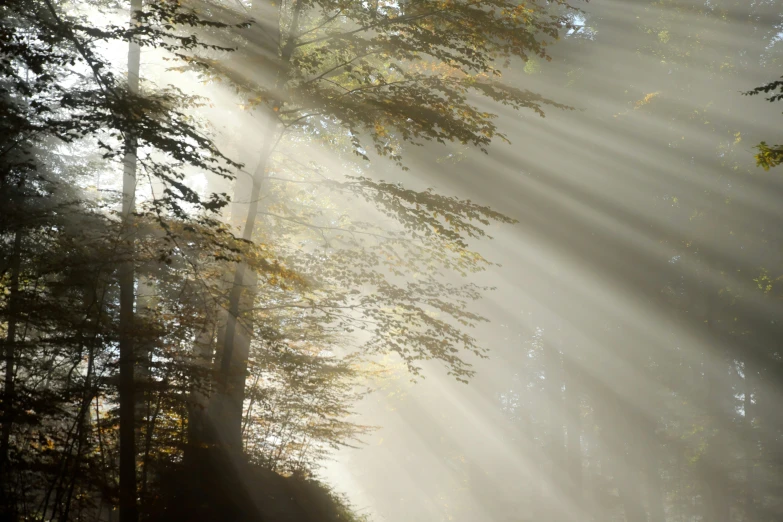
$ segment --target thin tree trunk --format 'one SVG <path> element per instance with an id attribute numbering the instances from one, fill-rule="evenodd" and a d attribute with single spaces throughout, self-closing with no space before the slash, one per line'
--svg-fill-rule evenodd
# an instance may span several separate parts
<path id="1" fill-rule="evenodd" d="M 124 260 L 119 270 L 120 300 L 119 351 L 119 417 L 120 421 L 119 436 L 119 522 L 134 522 L 138 521 L 136 474 L 135 423 L 136 398 L 134 376 L 135 357 L 133 336 L 134 322 L 135 280 L 133 258 Z M 132 254 L 134 247 L 134 236 L 132 221 L 135 205 L 137 139 L 130 131 L 126 137 L 124 162 L 122 215 L 124 236 L 128 243 L 128 254 Z M 139 88 L 140 46 L 132 40 L 129 42 L 128 61 L 128 87 L 131 94 L 136 94 Z M 131 25 L 136 23 L 136 13 L 142 9 L 142 0 L 131 0 Z"/>
<path id="2" fill-rule="evenodd" d="M 137 424 L 136 437 L 141 439 L 143 430 L 143 425 L 150 414 L 150 402 L 148 390 L 152 384 L 151 364 L 152 356 L 152 348 L 148 335 L 141 339 L 137 338 L 134 347 L 135 358 L 134 371 L 134 383 L 136 398 L 136 420 Z M 144 322 L 151 317 L 151 312 L 157 302 L 154 295 L 155 289 L 150 278 L 139 274 L 136 278 L 135 313 L 135 320 L 140 326 L 139 331 L 144 332 L 145 328 Z"/>
<path id="3" fill-rule="evenodd" d="M 753 426 L 753 421 L 755 412 L 752 404 L 753 390 L 753 385 L 755 374 L 755 370 L 753 366 L 750 362 L 750 357 L 746 357 L 743 364 L 744 382 L 744 396 L 743 407 L 744 411 L 745 445 L 745 509 L 745 520 L 749 522 L 753 522 L 757 520 L 757 515 L 755 503 L 755 483 L 754 470 L 758 444 L 757 443 Z"/>
<path id="4" fill-rule="evenodd" d="M 579 370 L 578 363 L 574 361 L 572 356 L 564 353 L 563 358 L 563 368 L 565 384 L 565 407 L 567 414 L 567 475 L 566 479 L 567 485 L 566 491 L 568 497 L 579 516 L 583 516 L 584 501 L 583 488 L 581 442 L 582 425 L 581 420 L 581 395 L 579 391 Z"/>
<path id="5" fill-rule="evenodd" d="M 64 502 L 59 502 L 63 510 L 60 518 L 61 522 L 68 522 L 69 516 L 74 495 L 74 491 L 77 480 L 80 477 L 79 468 L 84 450 L 87 445 L 87 433 L 89 428 L 90 406 L 97 393 L 93 386 L 92 379 L 94 374 L 95 358 L 95 343 L 91 341 L 88 353 L 87 373 L 85 377 L 84 390 L 84 395 L 77 419 L 79 426 L 77 433 L 78 443 L 76 456 L 73 467 L 73 472 L 67 494 Z"/>
<path id="6" fill-rule="evenodd" d="M 152 311 L 156 304 L 155 289 L 154 285 L 149 277 L 139 274 L 135 274 L 135 332 L 144 334 L 134 336 L 134 371 L 135 417 L 135 439 L 137 459 L 141 454 L 140 465 L 137 471 L 137 498 L 143 499 L 146 492 L 146 485 L 149 472 L 149 447 L 156 423 L 160 401 L 160 392 L 158 392 L 158 400 L 155 401 L 154 380 L 152 369 L 153 341 L 148 333 L 152 327 L 153 316 Z M 153 401 L 158 403 L 153 409 Z"/>
<path id="7" fill-rule="evenodd" d="M 244 312 L 252 307 L 256 293 L 254 289 L 257 281 L 256 273 L 244 263 L 240 263 L 237 269 L 230 296 L 229 307 L 218 383 L 218 391 L 215 398 L 217 408 L 216 415 L 212 418 L 213 429 L 217 430 L 218 441 L 230 451 L 242 452 L 242 425 L 246 375 L 252 332 L 252 321 L 248 318 L 242 318 Z"/>
<path id="8" fill-rule="evenodd" d="M 223 342 L 218 381 L 218 392 L 214 402 L 217 411 L 212 418 L 212 429 L 218 431 L 219 442 L 230 451 L 242 452 L 242 435 L 243 408 L 249 349 L 252 338 L 252 327 L 250 321 L 242 321 L 242 308 L 248 309 L 252 307 L 255 295 L 256 275 L 246 263 L 240 262 L 236 269 L 230 294 L 225 335 Z M 267 177 L 267 169 L 278 131 L 276 115 L 272 114 L 264 132 L 262 149 L 258 165 L 254 173 L 249 206 L 243 229 L 242 238 L 248 241 L 252 239 L 259 211 L 259 202 L 263 186 Z M 280 89 L 285 84 L 287 73 L 297 34 L 302 2 L 294 4 L 291 26 L 286 44 L 282 47 L 280 68 L 275 84 L 275 89 Z M 245 288 L 251 290 L 245 295 Z"/>
<path id="9" fill-rule="evenodd" d="M 3 510 L 11 509 L 7 494 L 8 484 L 10 439 L 15 414 L 14 410 L 15 394 L 15 370 L 16 352 L 17 306 L 19 287 L 19 274 L 21 267 L 21 255 L 22 231 L 18 227 L 14 237 L 13 257 L 11 263 L 11 278 L 9 288 L 8 318 L 4 351 L 5 365 L 2 430 L 0 436 L 0 496 L 3 500 Z"/>
<path id="10" fill-rule="evenodd" d="M 565 522 L 567 518 L 567 510 L 563 504 L 564 484 L 564 466 L 566 457 L 565 432 L 563 421 L 563 414 L 564 408 L 562 391 L 563 385 L 562 365 L 561 354 L 552 343 L 545 340 L 543 344 L 547 395 L 549 440 L 547 451 L 547 462 L 549 469 L 546 503 L 547 519 L 553 522 Z"/>
<path id="11" fill-rule="evenodd" d="M 144 447 L 142 459 L 141 488 L 140 493 L 140 497 L 146 497 L 149 472 L 150 457 L 152 449 L 154 430 L 162 407 L 163 395 L 168 388 L 168 376 L 166 376 L 158 392 L 158 395 L 154 411 L 151 413 L 145 434 Z"/>
<path id="12" fill-rule="evenodd" d="M 253 407 L 254 407 L 254 402 L 255 397 L 252 397 L 247 407 L 242 427 L 242 437 L 244 438 L 246 432 L 251 423 Z M 252 390 L 256 389 L 262 373 L 258 372 L 255 377 L 251 389 Z M 247 446 L 245 443 L 244 450 L 247 451 Z"/>
<path id="13" fill-rule="evenodd" d="M 120 293 L 119 388 L 119 418 L 120 422 L 119 435 L 120 485 L 120 522 L 133 522 L 137 520 L 136 503 L 135 435 L 135 420 L 136 398 L 134 376 L 134 344 L 133 339 L 134 309 L 134 269 L 132 261 L 124 261 L 119 274 Z"/>

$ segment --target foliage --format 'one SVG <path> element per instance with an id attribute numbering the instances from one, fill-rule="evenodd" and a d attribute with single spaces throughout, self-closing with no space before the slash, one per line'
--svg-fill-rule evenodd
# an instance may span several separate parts
<path id="1" fill-rule="evenodd" d="M 767 171 L 783 163 L 783 146 L 778 145 L 770 146 L 763 141 L 755 147 L 760 151 L 755 157 L 757 165 Z M 776 80 L 742 94 L 750 96 L 757 95 L 763 93 L 768 94 L 775 91 L 781 91 L 776 94 L 771 95 L 766 98 L 770 102 L 774 102 L 783 99 L 783 81 Z"/>
<path id="2" fill-rule="evenodd" d="M 269 58 L 267 49 L 255 54 L 246 54 L 254 48 L 240 48 L 239 60 L 258 63 L 257 73 L 237 70 L 219 59 L 206 57 L 189 59 L 190 69 L 200 72 L 205 79 L 227 78 L 247 100 L 245 107 L 267 106 L 285 127 L 317 132 L 319 122 L 337 122 L 350 134 L 354 153 L 368 160 L 362 144 L 363 134 L 372 142 L 377 153 L 402 164 L 401 142 L 413 143 L 457 141 L 484 149 L 497 134 L 493 113 L 479 110 L 470 96 L 479 95 L 514 109 L 529 108 L 543 116 L 543 106 L 567 107 L 532 92 L 502 83 L 500 67 L 515 58 L 524 60 L 536 56 L 549 60 L 546 47 L 559 36 L 560 31 L 572 27 L 569 19 L 554 8 L 572 9 L 564 1 L 519 3 L 504 0 L 432 2 L 428 0 L 373 5 L 329 1 L 303 1 L 267 14 L 278 18 L 278 33 L 288 36 L 277 41 L 282 62 Z M 269 78 L 278 78 L 270 86 Z"/>
<path id="3" fill-rule="evenodd" d="M 477 108 L 475 96 L 515 109 L 569 108 L 545 97 L 501 82 L 501 69 L 513 60 L 547 57 L 547 47 L 570 22 L 558 10 L 568 8 L 564 1 L 520 3 L 503 1 L 408 2 L 369 9 L 363 3 L 302 0 L 278 6 L 256 2 L 254 16 L 274 6 L 278 41 L 264 45 L 268 19 L 249 25 L 241 13 L 217 4 L 150 0 L 128 26 L 80 10 L 93 5 L 42 0 L 11 0 L 0 5 L 0 202 L 0 329 L 4 359 L 0 486 L 5 519 L 104 519 L 118 503 L 119 428 L 135 428 L 138 492 L 145 518 L 165 517 L 180 508 L 201 515 L 250 507 L 260 499 L 231 491 L 244 485 L 296 497 L 300 505 L 266 503 L 266 508 L 316 520 L 362 520 L 341 499 L 310 476 L 335 448 L 356 443 L 372 429 L 354 421 L 353 405 L 368 392 L 367 380 L 382 358 L 394 353 L 414 376 L 428 360 L 439 361 L 461 382 L 474 375 L 466 355 L 486 356 L 469 330 L 485 319 L 470 307 L 486 289 L 451 279 L 470 276 L 490 265 L 473 247 L 495 223 L 515 222 L 485 205 L 368 176 L 364 143 L 372 142 L 376 155 L 403 165 L 404 144 L 460 142 L 487 152 L 492 138 L 500 138 L 494 114 Z M 244 240 L 236 237 L 225 216 L 229 197 L 213 187 L 245 173 L 243 164 L 223 154 L 197 117 L 210 100 L 145 77 L 139 92 L 128 86 L 108 49 L 131 41 L 176 63 L 171 70 L 195 71 L 206 79 L 229 79 L 248 108 L 263 107 L 281 133 L 279 149 L 270 145 L 260 174 L 271 184 L 259 223 Z M 241 315 L 254 334 L 248 350 L 246 392 L 241 398 L 246 457 L 234 468 L 208 449 L 196 426 L 221 382 L 216 376 L 226 349 L 218 341 L 236 296 L 225 276 L 238 262 L 255 276 Z M 139 209 L 127 223 L 119 223 L 114 210 L 121 195 L 106 188 L 116 181 L 122 158 L 138 155 Z M 119 415 L 118 346 L 133 339 L 135 419 Z M 123 291 L 117 281 L 118 268 L 133 266 L 133 331 L 120 328 Z M 325 171 L 295 162 L 298 141 L 327 151 L 339 168 Z M 246 78 L 230 66 L 235 59 L 258 64 Z M 194 188 L 193 179 L 206 177 L 208 190 Z M 214 492 L 214 497 L 194 498 L 193 491 Z M 190 477 L 200 488 L 181 488 Z M 215 467 L 197 467 L 201 456 Z"/>

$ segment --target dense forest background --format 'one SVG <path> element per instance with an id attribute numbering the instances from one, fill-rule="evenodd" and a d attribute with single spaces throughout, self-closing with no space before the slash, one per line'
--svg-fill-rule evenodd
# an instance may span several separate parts
<path id="1" fill-rule="evenodd" d="M 779 136 L 783 5 L 779 0 L 592 0 L 588 3 L 539 0 L 252 0 L 5 0 L 0 7 L 0 338 L 3 362 L 0 429 L 0 516 L 3 520 L 458 521 L 774 522 L 783 519 L 783 358 L 781 339 L 783 249 Z"/>

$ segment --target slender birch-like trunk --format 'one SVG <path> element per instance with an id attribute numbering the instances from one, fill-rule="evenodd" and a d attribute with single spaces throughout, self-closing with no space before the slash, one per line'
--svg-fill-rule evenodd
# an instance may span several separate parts
<path id="1" fill-rule="evenodd" d="M 135 422 L 136 397 L 134 375 L 135 358 L 133 337 L 134 331 L 135 277 L 132 253 L 134 249 L 134 240 L 133 217 L 135 205 L 137 152 L 138 140 L 131 131 L 126 134 L 123 176 L 122 218 L 123 238 L 127 241 L 128 249 L 125 259 L 119 269 L 120 303 L 119 346 L 119 416 L 120 420 L 119 437 L 119 522 L 134 522 L 138 521 L 136 474 Z M 131 94 L 137 94 L 139 89 L 140 47 L 137 42 L 131 40 L 129 44 L 128 59 L 128 89 Z M 136 13 L 142 9 L 142 0 L 131 0 L 130 24 L 136 24 Z"/>

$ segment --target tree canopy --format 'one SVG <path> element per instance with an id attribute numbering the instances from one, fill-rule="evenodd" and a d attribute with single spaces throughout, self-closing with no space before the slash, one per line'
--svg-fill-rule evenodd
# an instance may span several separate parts
<path id="1" fill-rule="evenodd" d="M 456 142 L 487 152 L 493 138 L 506 139 L 478 98 L 516 109 L 569 108 L 540 95 L 502 82 L 501 71 L 515 60 L 548 56 L 547 47 L 570 25 L 565 2 L 456 1 L 452 2 L 253 2 L 247 10 L 230 4 L 149 0 L 130 4 L 13 0 L 0 6 L 0 98 L 2 102 L 2 326 L 5 367 L 0 472 L 4 516 L 14 519 L 104 519 L 118 507 L 122 522 L 179 514 L 190 519 L 218 512 L 240 514 L 256 502 L 254 495 L 299 488 L 314 520 L 355 518 L 338 496 L 312 485 L 312 475 L 331 449 L 360 440 L 370 429 L 351 418 L 352 408 L 374 377 L 385 372 L 383 358 L 393 353 L 414 376 L 428 360 L 441 361 L 452 376 L 464 381 L 474 374 L 464 354 L 486 355 L 469 330 L 484 318 L 470 307 L 486 289 L 458 280 L 491 265 L 473 248 L 493 224 L 515 221 L 485 205 L 371 176 L 365 166 L 388 157 L 403 168 L 408 145 Z M 213 94 L 217 84 L 233 86 L 237 118 L 252 111 L 263 123 L 248 130 L 238 154 L 224 154 L 220 136 L 199 113 L 210 105 L 209 96 L 184 91 L 173 74 L 201 77 Z M 209 490 L 213 475 L 226 478 L 210 497 L 174 507 L 186 492 L 171 487 L 190 473 L 189 480 Z M 327 165 L 298 159 L 293 148 L 304 146 L 329 154 Z M 230 484 L 258 483 L 263 491 L 234 499 Z M 165 74 L 147 74 L 141 55 L 171 65 Z M 267 509 L 251 517 L 272 517 Z"/>

